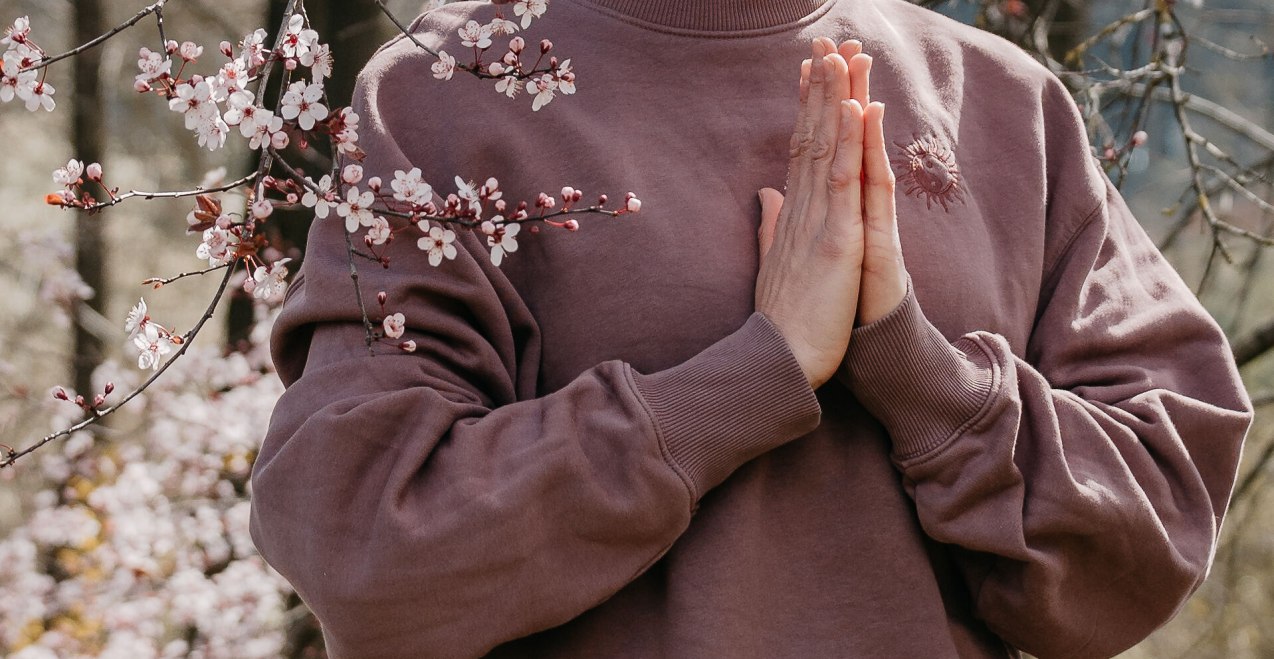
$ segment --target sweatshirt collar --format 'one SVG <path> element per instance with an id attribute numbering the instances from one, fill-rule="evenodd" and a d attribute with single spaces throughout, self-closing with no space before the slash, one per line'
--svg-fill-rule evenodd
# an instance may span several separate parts
<path id="1" fill-rule="evenodd" d="M 587 4 L 593 4 L 647 23 L 675 29 L 710 32 L 723 31 L 738 31 L 771 28 L 798 21 L 837 0 L 580 0 Z"/>

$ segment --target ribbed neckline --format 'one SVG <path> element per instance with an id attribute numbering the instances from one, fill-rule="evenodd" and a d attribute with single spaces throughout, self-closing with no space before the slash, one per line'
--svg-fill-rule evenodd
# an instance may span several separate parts
<path id="1" fill-rule="evenodd" d="M 586 4 L 592 4 L 650 24 L 676 29 L 709 32 L 733 32 L 770 28 L 796 22 L 837 0 L 578 0 Z"/>

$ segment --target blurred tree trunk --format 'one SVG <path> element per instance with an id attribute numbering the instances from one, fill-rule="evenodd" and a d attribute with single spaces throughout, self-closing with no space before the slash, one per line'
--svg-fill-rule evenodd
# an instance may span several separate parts
<path id="1" fill-rule="evenodd" d="M 330 108 L 349 106 L 357 73 L 381 44 L 393 36 L 395 28 L 381 13 L 378 7 L 369 0 L 307 0 L 305 7 L 314 29 L 318 31 L 323 42 L 330 44 L 334 59 L 333 76 L 326 84 Z M 266 229 L 271 232 L 271 242 L 284 248 L 294 260 L 290 268 L 295 272 L 303 253 L 305 240 L 313 213 L 296 211 L 276 211 L 271 217 Z M 252 297 L 239 290 L 232 296 L 227 323 L 227 341 L 231 348 L 243 345 L 254 322 Z M 281 23 L 290 0 L 269 0 L 265 24 L 272 34 Z M 277 96 L 275 80 L 267 88 L 267 106 L 273 106 Z M 325 139 L 312 141 L 312 146 L 325 156 L 330 157 Z M 289 146 L 290 162 L 306 162 L 306 158 L 297 158 L 294 148 Z M 249 167 L 256 167 L 255 155 Z"/>
<path id="2" fill-rule="evenodd" d="M 1090 32 L 1089 26 L 1092 0 L 1029 0 L 1032 13 L 1046 19 L 1049 56 L 1060 61 L 1068 51 L 1083 41 Z"/>
<path id="3" fill-rule="evenodd" d="M 103 361 L 105 347 L 101 338 L 91 331 L 93 315 L 101 315 L 105 312 L 108 295 L 105 272 L 106 247 L 101 218 L 80 212 L 75 220 L 75 267 L 83 281 L 94 290 L 94 295 L 89 300 L 76 303 L 71 362 L 75 389 L 87 398 L 92 398 L 91 373 Z M 72 137 L 76 158 L 87 164 L 101 161 L 104 139 L 103 102 L 100 85 L 100 61 L 102 48 L 86 51 L 74 59 L 74 90 L 71 96 L 73 120 Z M 74 4 L 74 43 L 85 43 L 106 31 L 101 0 L 77 0 Z M 101 189 L 94 184 L 85 186 L 97 195 Z"/>

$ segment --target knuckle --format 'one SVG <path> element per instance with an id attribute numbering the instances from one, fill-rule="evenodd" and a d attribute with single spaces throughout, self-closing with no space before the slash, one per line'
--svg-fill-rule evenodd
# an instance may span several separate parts
<path id="1" fill-rule="evenodd" d="M 828 184 L 830 191 L 837 193 L 842 193 L 850 190 L 851 186 L 859 181 L 860 176 L 858 172 L 852 170 L 848 167 L 840 167 L 834 166 L 829 177 Z"/>
<path id="2" fill-rule="evenodd" d="M 804 155 L 810 150 L 813 139 L 812 135 L 804 131 L 800 131 L 794 133 L 790 142 L 789 149 L 791 158 L 798 158 Z"/>
<path id="3" fill-rule="evenodd" d="M 810 139 L 809 152 L 811 157 L 816 160 L 825 160 L 831 157 L 835 152 L 835 143 L 823 135 Z"/>

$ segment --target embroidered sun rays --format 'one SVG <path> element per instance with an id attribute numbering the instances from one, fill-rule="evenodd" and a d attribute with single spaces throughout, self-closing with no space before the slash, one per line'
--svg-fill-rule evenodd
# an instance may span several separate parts
<path id="1" fill-rule="evenodd" d="M 906 195 L 925 200 L 927 208 L 932 209 L 935 203 L 941 205 L 944 211 L 949 212 L 953 204 L 965 202 L 960 171 L 951 149 L 936 138 L 930 136 L 916 139 L 909 144 L 895 143 L 901 154 L 891 160 L 899 183 Z"/>

